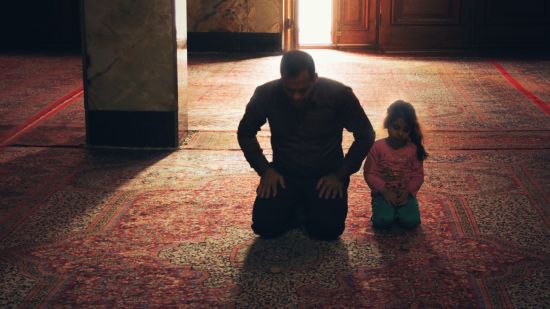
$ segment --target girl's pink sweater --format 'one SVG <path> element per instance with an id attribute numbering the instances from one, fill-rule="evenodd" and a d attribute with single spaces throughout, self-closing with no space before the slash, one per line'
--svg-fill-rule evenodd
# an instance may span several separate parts
<path id="1" fill-rule="evenodd" d="M 385 188 L 390 189 L 405 189 L 415 197 L 423 182 L 424 176 L 423 164 L 417 159 L 416 152 L 416 146 L 410 142 L 402 148 L 396 149 L 391 148 L 387 142 L 387 137 L 376 141 L 371 148 L 367 159 L 370 159 L 371 164 L 368 164 L 369 160 L 366 161 L 364 169 L 364 176 L 368 185 L 375 193 Z"/>

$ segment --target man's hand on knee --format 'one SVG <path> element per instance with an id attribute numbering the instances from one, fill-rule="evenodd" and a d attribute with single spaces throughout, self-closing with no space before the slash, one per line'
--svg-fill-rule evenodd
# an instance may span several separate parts
<path id="1" fill-rule="evenodd" d="M 329 199 L 329 198 L 333 199 L 339 196 L 341 199 L 344 196 L 343 191 L 344 184 L 337 176 L 333 175 L 328 175 L 320 178 L 317 184 L 316 188 L 319 192 L 319 198 Z"/>
<path id="2" fill-rule="evenodd" d="M 257 193 L 258 197 L 263 198 L 267 198 L 274 197 L 277 195 L 277 191 L 279 184 L 284 190 L 286 187 L 284 177 L 275 170 L 271 168 L 268 168 L 261 177 L 260 182 L 257 189 Z"/>

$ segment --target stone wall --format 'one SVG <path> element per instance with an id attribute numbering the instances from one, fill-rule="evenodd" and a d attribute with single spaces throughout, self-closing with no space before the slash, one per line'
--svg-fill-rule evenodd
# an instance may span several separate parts
<path id="1" fill-rule="evenodd" d="M 282 31 L 282 0 L 188 0 L 188 23 L 190 32 L 246 32 L 269 33 L 278 33 Z"/>

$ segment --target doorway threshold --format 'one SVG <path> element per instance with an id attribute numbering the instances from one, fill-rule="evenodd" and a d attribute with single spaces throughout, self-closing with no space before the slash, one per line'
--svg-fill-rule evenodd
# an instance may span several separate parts
<path id="1" fill-rule="evenodd" d="M 299 45 L 299 49 L 334 49 L 336 45 L 328 43 L 330 44 L 301 44 Z"/>

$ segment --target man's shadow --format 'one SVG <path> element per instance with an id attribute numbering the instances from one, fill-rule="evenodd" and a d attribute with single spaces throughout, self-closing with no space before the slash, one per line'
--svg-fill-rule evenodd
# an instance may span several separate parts
<path id="1" fill-rule="evenodd" d="M 443 258 L 433 247 L 430 241 L 429 230 L 424 229 L 422 225 L 415 229 L 406 229 L 398 226 L 394 226 L 388 229 L 373 229 L 373 239 L 376 243 L 382 258 L 383 263 L 379 269 L 366 275 L 376 279 L 371 280 L 381 283 L 386 291 L 391 291 L 394 297 L 383 299 L 383 305 L 390 308 L 403 308 L 424 307 L 437 308 L 444 307 L 437 298 L 432 298 L 434 294 L 440 293 L 444 294 L 445 288 L 442 284 L 445 277 L 449 277 L 448 270 L 440 264 Z"/>
<path id="2" fill-rule="evenodd" d="M 240 290 L 234 302 L 236 308 L 296 308 L 301 304 L 314 302 L 315 295 L 309 291 L 324 290 L 335 290 L 340 288 L 341 277 L 347 275 L 352 272 L 348 259 L 348 251 L 345 243 L 341 239 L 330 242 L 315 240 L 307 237 L 301 229 L 295 229 L 276 239 L 267 239 L 256 238 L 252 244 L 243 250 L 239 259 L 240 272 L 237 279 Z"/>

